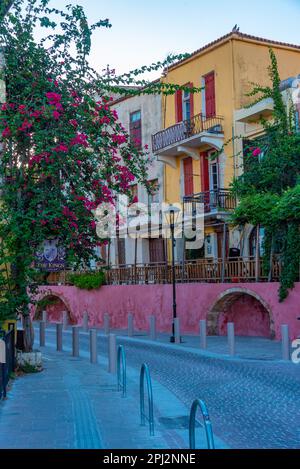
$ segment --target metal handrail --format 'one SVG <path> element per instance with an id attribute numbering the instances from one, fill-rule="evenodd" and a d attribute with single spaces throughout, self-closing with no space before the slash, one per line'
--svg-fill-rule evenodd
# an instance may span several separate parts
<path id="1" fill-rule="evenodd" d="M 150 434 L 152 437 L 154 434 L 154 427 L 153 404 L 153 398 L 152 385 L 150 373 L 148 365 L 144 363 L 141 368 L 140 375 L 140 405 L 141 425 L 145 427 L 145 422 L 146 418 L 149 422 L 149 426 Z M 147 383 L 148 397 L 149 417 L 147 417 L 145 413 L 144 390 L 144 381 L 146 376 Z"/>
<path id="2" fill-rule="evenodd" d="M 197 408 L 199 407 L 201 411 L 204 422 L 204 424 L 206 435 L 207 445 L 207 449 L 215 449 L 212 427 L 208 412 L 206 405 L 203 400 L 197 399 L 192 403 L 190 414 L 189 427 L 189 441 L 190 449 L 195 449 L 195 432 L 196 416 Z"/>
<path id="3" fill-rule="evenodd" d="M 118 391 L 122 391 L 122 397 L 126 397 L 126 392 L 127 388 L 126 383 L 126 357 L 124 347 L 121 345 L 118 346 L 117 361 L 117 377 Z"/>

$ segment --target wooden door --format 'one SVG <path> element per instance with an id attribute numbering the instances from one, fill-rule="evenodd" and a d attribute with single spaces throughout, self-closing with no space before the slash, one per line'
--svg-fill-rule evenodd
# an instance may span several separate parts
<path id="1" fill-rule="evenodd" d="M 150 263 L 154 263 L 163 262 L 165 261 L 165 248 L 164 239 L 158 238 L 149 238 L 149 257 Z"/>

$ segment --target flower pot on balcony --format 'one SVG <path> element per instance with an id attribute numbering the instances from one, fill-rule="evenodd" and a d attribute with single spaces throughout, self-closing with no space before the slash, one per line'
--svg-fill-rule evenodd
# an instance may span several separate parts
<path id="1" fill-rule="evenodd" d="M 239 283 L 239 278 L 237 277 L 232 277 L 231 280 L 232 283 Z"/>

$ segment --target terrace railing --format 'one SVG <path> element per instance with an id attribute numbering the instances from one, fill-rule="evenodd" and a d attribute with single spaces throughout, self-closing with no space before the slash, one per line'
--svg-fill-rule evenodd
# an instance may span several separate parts
<path id="1" fill-rule="evenodd" d="M 210 117 L 206 118 L 203 114 L 199 114 L 188 120 L 185 120 L 156 133 L 157 134 L 152 135 L 152 151 L 155 153 L 173 144 L 178 143 L 203 132 L 216 133 L 223 133 L 223 117 L 219 116 Z"/>
<path id="2" fill-rule="evenodd" d="M 228 211 L 232 210 L 236 208 L 236 198 L 229 189 L 218 188 L 219 189 L 197 193 L 190 196 L 184 196 L 183 200 L 185 213 L 190 214 L 196 213 L 197 204 L 204 204 L 204 213 L 211 212 L 220 210 L 223 211 Z"/>
<path id="3" fill-rule="evenodd" d="M 263 282 L 267 282 L 269 277 L 269 273 L 264 271 L 262 260 L 252 257 L 238 257 L 228 258 L 223 261 L 222 259 L 209 259 L 187 260 L 175 264 L 175 274 L 177 283 L 191 283 L 195 282 L 208 283 L 219 283 L 224 282 L 229 283 L 252 282 L 258 281 Z M 105 271 L 107 285 L 159 284 L 168 284 L 172 283 L 172 267 L 170 263 L 150 263 L 148 264 L 143 264 L 116 266 L 112 266 Z M 272 264 L 271 281 L 278 281 L 281 273 L 281 264 L 278 258 L 274 257 Z M 57 285 L 57 279 L 51 274 L 48 280 L 49 284 Z M 61 283 L 66 276 L 62 273 L 56 273 Z"/>

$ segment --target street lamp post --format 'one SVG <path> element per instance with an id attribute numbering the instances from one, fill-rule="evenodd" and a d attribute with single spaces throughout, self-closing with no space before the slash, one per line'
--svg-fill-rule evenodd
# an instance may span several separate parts
<path id="1" fill-rule="evenodd" d="M 175 264 L 175 238 L 174 234 L 175 226 L 175 222 L 180 211 L 178 207 L 170 205 L 166 212 L 169 216 L 169 220 L 171 236 L 171 248 L 172 246 L 171 252 L 172 260 L 171 258 L 172 264 L 172 287 L 173 309 L 172 334 L 170 338 L 170 342 L 173 343 L 175 342 L 175 320 L 177 317 L 176 293 L 176 287 Z"/>

